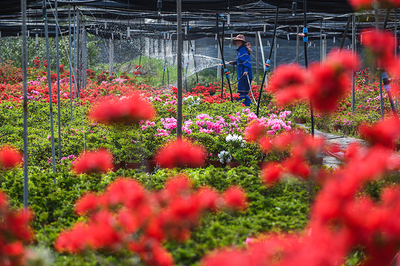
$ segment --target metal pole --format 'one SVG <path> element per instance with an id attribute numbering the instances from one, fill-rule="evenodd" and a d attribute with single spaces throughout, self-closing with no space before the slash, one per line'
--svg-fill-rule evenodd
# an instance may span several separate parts
<path id="1" fill-rule="evenodd" d="M 356 22 L 355 18 L 355 14 L 353 14 L 352 17 L 352 53 L 355 54 L 355 44 L 356 46 L 355 33 L 356 28 L 355 24 Z M 352 113 L 355 114 L 355 76 L 353 71 L 352 73 L 352 109 Z"/>
<path id="2" fill-rule="evenodd" d="M 274 39 L 274 44 L 273 48 L 274 52 L 274 70 L 276 69 L 277 53 L 277 39 L 275 34 Z"/>
<path id="3" fill-rule="evenodd" d="M 382 86 L 383 88 L 382 79 L 382 70 L 379 68 L 378 72 L 379 76 L 379 80 L 380 88 L 379 86 L 380 101 L 381 117 L 382 121 L 384 118 L 384 114 L 383 97 L 383 93 Z"/>
<path id="4" fill-rule="evenodd" d="M 260 32 L 258 32 L 259 48 L 260 46 L 261 55 L 262 63 L 266 62 L 265 61 L 264 51 L 263 48 L 261 36 Z"/>
<path id="5" fill-rule="evenodd" d="M 70 109 L 71 121 L 73 121 L 73 99 L 72 80 L 72 53 L 71 42 L 72 44 L 71 37 L 71 9 L 70 11 L 71 6 L 69 4 L 68 6 L 68 16 L 69 34 L 69 67 L 70 71 L 69 76 L 70 83 L 69 81 L 70 87 Z"/>
<path id="6" fill-rule="evenodd" d="M 181 0 L 176 0 L 177 8 L 177 43 L 178 41 L 177 48 L 177 90 L 178 94 L 177 111 L 177 138 L 181 138 L 182 134 L 182 27 Z"/>
<path id="7" fill-rule="evenodd" d="M 379 86 L 380 104 L 381 118 L 383 121 L 384 117 L 383 100 L 383 95 L 382 86 L 383 88 L 382 79 L 382 72 L 380 68 L 382 66 L 378 65 L 378 73 L 380 88 Z M 378 11 L 379 10 L 375 9 L 375 29 L 378 30 L 379 28 L 379 24 Z"/>
<path id="8" fill-rule="evenodd" d="M 28 133 L 27 124 L 27 91 L 27 42 L 26 33 L 27 29 L 26 20 L 26 0 L 21 0 L 22 25 L 22 59 L 23 95 L 23 141 L 24 145 L 23 156 L 24 161 L 23 166 L 24 178 L 23 185 L 24 183 L 23 190 L 23 196 L 24 208 L 27 209 L 28 205 L 29 192 L 28 183 L 28 141 L 27 137 Z"/>
<path id="9" fill-rule="evenodd" d="M 55 157 L 54 136 L 54 131 L 53 114 L 52 99 L 51 78 L 50 63 L 49 46 L 48 25 L 47 13 L 46 6 L 46 0 L 43 0 L 43 11 L 45 23 L 45 33 L 46 45 L 47 65 L 47 76 L 48 80 L 49 100 L 50 117 L 51 133 L 51 139 L 52 159 L 53 173 L 56 173 L 55 161 Z M 54 182 L 56 181 L 54 178 Z"/>
<path id="10" fill-rule="evenodd" d="M 59 72 L 59 45 L 58 18 L 58 2 L 59 1 L 55 0 L 55 21 L 56 25 L 55 29 L 56 41 L 56 62 L 57 82 L 57 102 L 58 112 L 57 117 L 58 115 L 58 149 L 59 161 L 61 161 L 61 121 L 60 117 L 61 109 L 61 100 L 60 93 Z"/>
<path id="11" fill-rule="evenodd" d="M 305 67 L 308 68 L 308 61 L 307 52 L 308 38 L 307 19 L 307 0 L 304 0 L 303 2 L 304 22 L 304 26 L 303 31 L 304 35 L 303 39 L 304 47 L 305 63 Z M 313 110 L 313 105 L 311 100 L 310 101 L 311 122 L 311 133 L 314 138 L 314 127 L 315 129 Z"/>
<path id="12" fill-rule="evenodd" d="M 77 76 L 77 27 L 76 23 L 77 17 L 76 18 L 77 13 L 74 12 L 74 86 L 74 98 L 77 99 L 77 81 L 78 77 Z"/>
<path id="13" fill-rule="evenodd" d="M 395 33 L 395 39 L 397 43 L 397 8 L 395 8 L 395 30 L 394 35 Z M 394 50 L 395 56 L 396 59 L 397 57 L 397 44 L 395 47 L 395 52 Z"/>
<path id="14" fill-rule="evenodd" d="M 345 30 L 343 34 L 343 36 L 340 47 L 340 50 L 342 50 L 344 45 L 345 40 L 346 40 L 348 29 L 350 25 L 351 19 L 351 15 L 348 19 Z"/>
<path id="15" fill-rule="evenodd" d="M 296 56 L 295 60 L 298 65 L 299 63 L 299 25 L 297 25 L 297 29 L 296 40 Z"/>
<path id="16" fill-rule="evenodd" d="M 217 14 L 216 20 L 217 38 L 218 46 L 217 44 L 218 50 L 218 58 L 222 60 L 220 61 L 223 61 L 223 52 L 222 51 L 219 32 L 219 15 Z M 223 74 L 223 62 L 222 62 L 221 66 L 218 71 L 217 74 L 217 78 L 221 78 L 221 103 L 223 100 L 223 91 L 224 87 L 223 80 L 224 79 Z"/>
<path id="17" fill-rule="evenodd" d="M 113 63 L 114 55 L 114 44 L 112 38 L 110 38 L 109 41 L 109 74 L 112 75 L 112 73 L 114 70 L 113 66 L 114 62 Z"/>
<path id="18" fill-rule="evenodd" d="M 259 85 L 259 45 L 258 38 L 259 32 L 257 32 L 255 36 L 256 48 L 256 84 Z"/>
<path id="19" fill-rule="evenodd" d="M 194 65 L 194 68 L 196 76 L 196 83 L 199 83 L 198 76 L 197 68 L 196 66 L 196 62 L 194 48 L 193 48 L 190 36 L 190 26 L 189 28 L 188 37 L 190 45 L 190 48 L 192 53 Z"/>
<path id="20" fill-rule="evenodd" d="M 218 24 L 218 14 L 217 17 L 217 37 L 219 48 L 219 50 L 221 53 L 222 69 L 226 71 L 227 73 L 227 71 L 224 58 L 222 45 L 220 41 L 219 31 Z M 230 81 L 228 75 L 229 74 L 226 74 L 228 85 L 230 92 L 231 97 L 231 101 L 234 102 L 233 100 L 233 96 Z M 222 81 L 221 97 L 221 101 L 222 103 L 223 95 L 223 83 Z M 225 26 L 225 22 L 223 22 L 223 27 Z M 221 73 L 222 75 L 224 74 L 222 73 Z"/>
<path id="21" fill-rule="evenodd" d="M 76 10 L 76 34 L 76 86 L 77 84 L 76 89 L 77 97 L 79 100 L 80 96 L 80 84 L 81 86 L 80 78 L 81 74 L 80 76 L 80 17 L 78 7 Z"/>
<path id="22" fill-rule="evenodd" d="M 320 64 L 322 64 L 323 58 L 323 45 L 322 41 L 323 43 L 322 36 L 322 20 L 321 18 L 320 25 Z"/>
<path id="23" fill-rule="evenodd" d="M 82 50 L 83 48 L 82 55 L 83 64 L 82 79 L 83 83 L 82 83 L 84 91 L 85 89 L 86 91 L 87 79 L 87 32 L 85 27 L 85 23 L 83 21 L 82 29 L 83 27 L 82 42 Z"/>
<path id="24" fill-rule="evenodd" d="M 222 32 L 222 37 L 218 37 L 219 45 L 220 43 L 221 58 L 223 58 L 224 39 L 224 31 L 225 21 L 223 21 Z M 224 86 L 224 76 L 223 69 L 221 69 L 221 90 L 223 90 Z M 218 33 L 219 35 L 219 30 Z"/>

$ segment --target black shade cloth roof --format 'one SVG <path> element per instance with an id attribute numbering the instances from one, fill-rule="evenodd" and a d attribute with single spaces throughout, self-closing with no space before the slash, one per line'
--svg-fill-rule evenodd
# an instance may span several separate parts
<path id="1" fill-rule="evenodd" d="M 347 0 L 338 0 L 334 1 L 330 0 L 307 0 L 307 12 L 316 12 L 339 13 L 349 13 L 354 11 L 348 3 Z M 292 2 L 297 2 L 297 9 L 303 9 L 303 0 L 294 0 L 296 1 L 288 0 L 262 0 L 265 2 L 272 5 L 277 6 L 281 8 L 287 8 L 292 9 Z"/>

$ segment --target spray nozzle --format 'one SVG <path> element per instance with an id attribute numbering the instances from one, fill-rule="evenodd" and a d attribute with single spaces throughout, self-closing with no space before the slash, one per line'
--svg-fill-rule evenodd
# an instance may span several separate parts
<path id="1" fill-rule="evenodd" d="M 297 7 L 297 2 L 292 2 L 292 16 L 295 16 L 295 14 Z"/>

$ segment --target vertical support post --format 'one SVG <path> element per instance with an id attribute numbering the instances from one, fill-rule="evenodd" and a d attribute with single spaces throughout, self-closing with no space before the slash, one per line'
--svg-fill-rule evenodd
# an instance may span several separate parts
<path id="1" fill-rule="evenodd" d="M 324 37 L 323 40 L 323 61 L 327 60 L 326 59 L 327 51 L 327 37 L 325 33 L 323 36 Z"/>
<path id="2" fill-rule="evenodd" d="M 221 74 L 222 72 L 221 67 L 217 67 L 217 79 L 220 79 L 222 75 Z M 218 49 L 218 59 L 221 60 L 221 52 L 219 48 Z"/>
<path id="3" fill-rule="evenodd" d="M 182 134 L 182 19 L 181 0 L 176 0 L 177 8 L 177 49 L 177 90 L 178 94 L 177 111 L 177 138 L 181 138 Z"/>
<path id="4" fill-rule="evenodd" d="M 394 37 L 397 42 L 397 8 L 395 8 L 394 11 Z M 394 57 L 397 58 L 397 44 L 394 48 Z"/>
<path id="5" fill-rule="evenodd" d="M 379 83 L 380 87 L 379 88 L 380 100 L 380 104 L 381 118 L 383 121 L 384 117 L 384 113 L 383 96 L 383 91 L 382 86 L 383 88 L 382 75 L 382 71 L 379 67 L 378 73 L 379 77 Z"/>
<path id="6" fill-rule="evenodd" d="M 50 65 L 49 46 L 49 45 L 48 23 L 46 5 L 46 0 L 43 0 L 43 10 L 45 25 L 44 24 L 45 30 L 46 47 L 47 65 L 47 76 L 48 80 L 49 100 L 50 117 L 51 133 L 51 143 L 52 157 L 52 161 L 53 173 L 56 173 L 55 160 L 55 156 L 54 137 L 54 133 L 53 112 L 52 99 L 51 78 Z M 56 181 L 54 178 L 54 182 Z"/>
<path id="7" fill-rule="evenodd" d="M 384 117 L 384 112 L 383 99 L 383 95 L 382 72 L 381 67 L 379 64 L 378 69 L 379 84 L 380 86 L 379 88 L 380 104 L 381 118 L 383 121 Z M 375 29 L 378 30 L 379 28 L 379 24 L 378 11 L 379 10 L 375 9 Z"/>
<path id="8" fill-rule="evenodd" d="M 23 167 L 23 173 L 24 179 L 23 184 L 23 199 L 24 207 L 27 211 L 28 205 L 29 192 L 28 183 L 28 141 L 27 137 L 28 133 L 27 125 L 27 105 L 28 107 L 27 100 L 27 40 L 26 33 L 27 29 L 26 12 L 26 0 L 21 0 L 22 25 L 22 67 L 23 89 L 23 148 L 23 156 L 24 160 Z"/>
<path id="9" fill-rule="evenodd" d="M 296 42 L 296 58 L 295 60 L 298 65 L 299 63 L 299 44 L 300 40 L 298 39 L 300 39 L 299 32 L 299 28 L 300 28 L 298 24 L 297 26 Z"/>
<path id="10" fill-rule="evenodd" d="M 76 20 L 77 20 L 76 14 L 78 13 L 74 12 L 74 86 L 74 95 L 75 101 L 77 98 L 77 89 L 78 91 L 77 84 L 77 47 L 77 24 Z"/>
<path id="11" fill-rule="evenodd" d="M 56 45 L 56 60 L 57 86 L 57 104 L 58 130 L 58 158 L 60 163 L 62 157 L 61 154 L 61 121 L 60 117 L 61 109 L 60 85 L 59 80 L 59 45 L 58 18 L 58 2 L 59 1 L 55 0 L 55 25 Z"/>
<path id="12" fill-rule="evenodd" d="M 223 59 L 224 49 L 224 34 L 225 24 L 225 20 L 223 20 L 222 33 L 222 37 L 219 39 L 221 39 L 220 44 L 221 56 Z M 223 63 L 223 68 L 221 68 L 221 88 L 223 91 L 224 83 L 224 73 L 223 69 L 224 71 L 224 65 Z"/>
<path id="13" fill-rule="evenodd" d="M 307 18 L 307 0 L 305 0 L 303 1 L 304 23 L 303 33 L 304 35 L 303 39 L 304 47 L 305 63 L 305 67 L 308 68 L 307 46 L 308 44 L 308 37 Z M 311 122 L 311 133 L 314 138 L 314 130 L 315 126 L 314 122 L 313 105 L 311 100 L 310 101 Z"/>
<path id="14" fill-rule="evenodd" d="M 190 36 L 190 30 L 191 28 L 189 27 L 188 37 L 190 45 L 190 49 L 193 57 L 194 69 L 196 76 L 196 84 L 199 83 L 198 76 L 197 67 L 196 65 L 195 52 L 194 53 L 195 50 L 192 44 Z"/>
<path id="15" fill-rule="evenodd" d="M 85 23 L 83 21 L 82 30 L 83 28 L 82 41 L 82 55 L 83 65 L 82 78 L 83 84 L 82 82 L 82 87 L 85 91 L 86 90 L 87 80 L 87 32 L 85 27 Z"/>
<path id="16" fill-rule="evenodd" d="M 71 7 L 72 6 L 68 5 L 68 17 L 69 35 L 69 71 L 70 69 L 69 75 L 70 93 L 70 111 L 71 121 L 73 121 L 73 99 L 72 80 L 72 72 L 73 74 L 72 67 L 72 50 L 71 45 L 72 47 L 71 34 Z M 69 0 L 71 1 L 73 0 Z"/>
<path id="17" fill-rule="evenodd" d="M 80 84 L 81 86 L 80 77 L 81 77 L 80 72 L 81 67 L 79 66 L 81 65 L 80 62 L 80 19 L 79 10 L 80 9 L 76 8 L 76 22 L 77 20 L 76 29 L 76 60 L 77 58 L 76 65 L 76 90 L 78 100 L 80 97 Z"/>
<path id="18" fill-rule="evenodd" d="M 356 44 L 355 33 L 356 27 L 355 22 L 356 24 L 355 15 L 354 13 L 352 16 L 352 53 L 354 54 L 356 53 L 355 46 L 356 48 Z M 352 76 L 352 104 L 351 102 L 352 108 L 352 113 L 355 114 L 355 75 L 353 71 Z"/>
<path id="19" fill-rule="evenodd" d="M 320 64 L 322 64 L 323 58 L 323 45 L 322 30 L 322 20 L 321 18 L 320 25 Z"/>
<path id="20" fill-rule="evenodd" d="M 274 52 L 274 70 L 276 69 L 277 61 L 276 63 L 277 59 L 277 39 L 275 34 L 274 39 L 274 44 L 273 48 Z M 272 50 L 272 47 L 271 48 Z"/>
<path id="21" fill-rule="evenodd" d="M 109 41 L 109 70 L 111 76 L 112 72 L 114 72 L 114 43 L 112 38 L 110 38 Z"/>
<path id="22" fill-rule="evenodd" d="M 259 41 L 258 43 L 259 32 L 256 32 L 255 38 L 256 46 L 256 84 L 259 85 Z"/>

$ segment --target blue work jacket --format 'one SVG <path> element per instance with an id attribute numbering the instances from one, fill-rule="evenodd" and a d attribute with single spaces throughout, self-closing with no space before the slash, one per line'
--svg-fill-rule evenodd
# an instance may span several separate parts
<path id="1" fill-rule="evenodd" d="M 242 76 L 244 72 L 248 72 L 248 76 L 251 81 L 253 78 L 253 76 L 251 62 L 250 56 L 244 44 L 237 49 L 237 57 L 236 61 L 233 62 L 234 65 L 237 65 L 237 79 L 240 79 Z"/>

